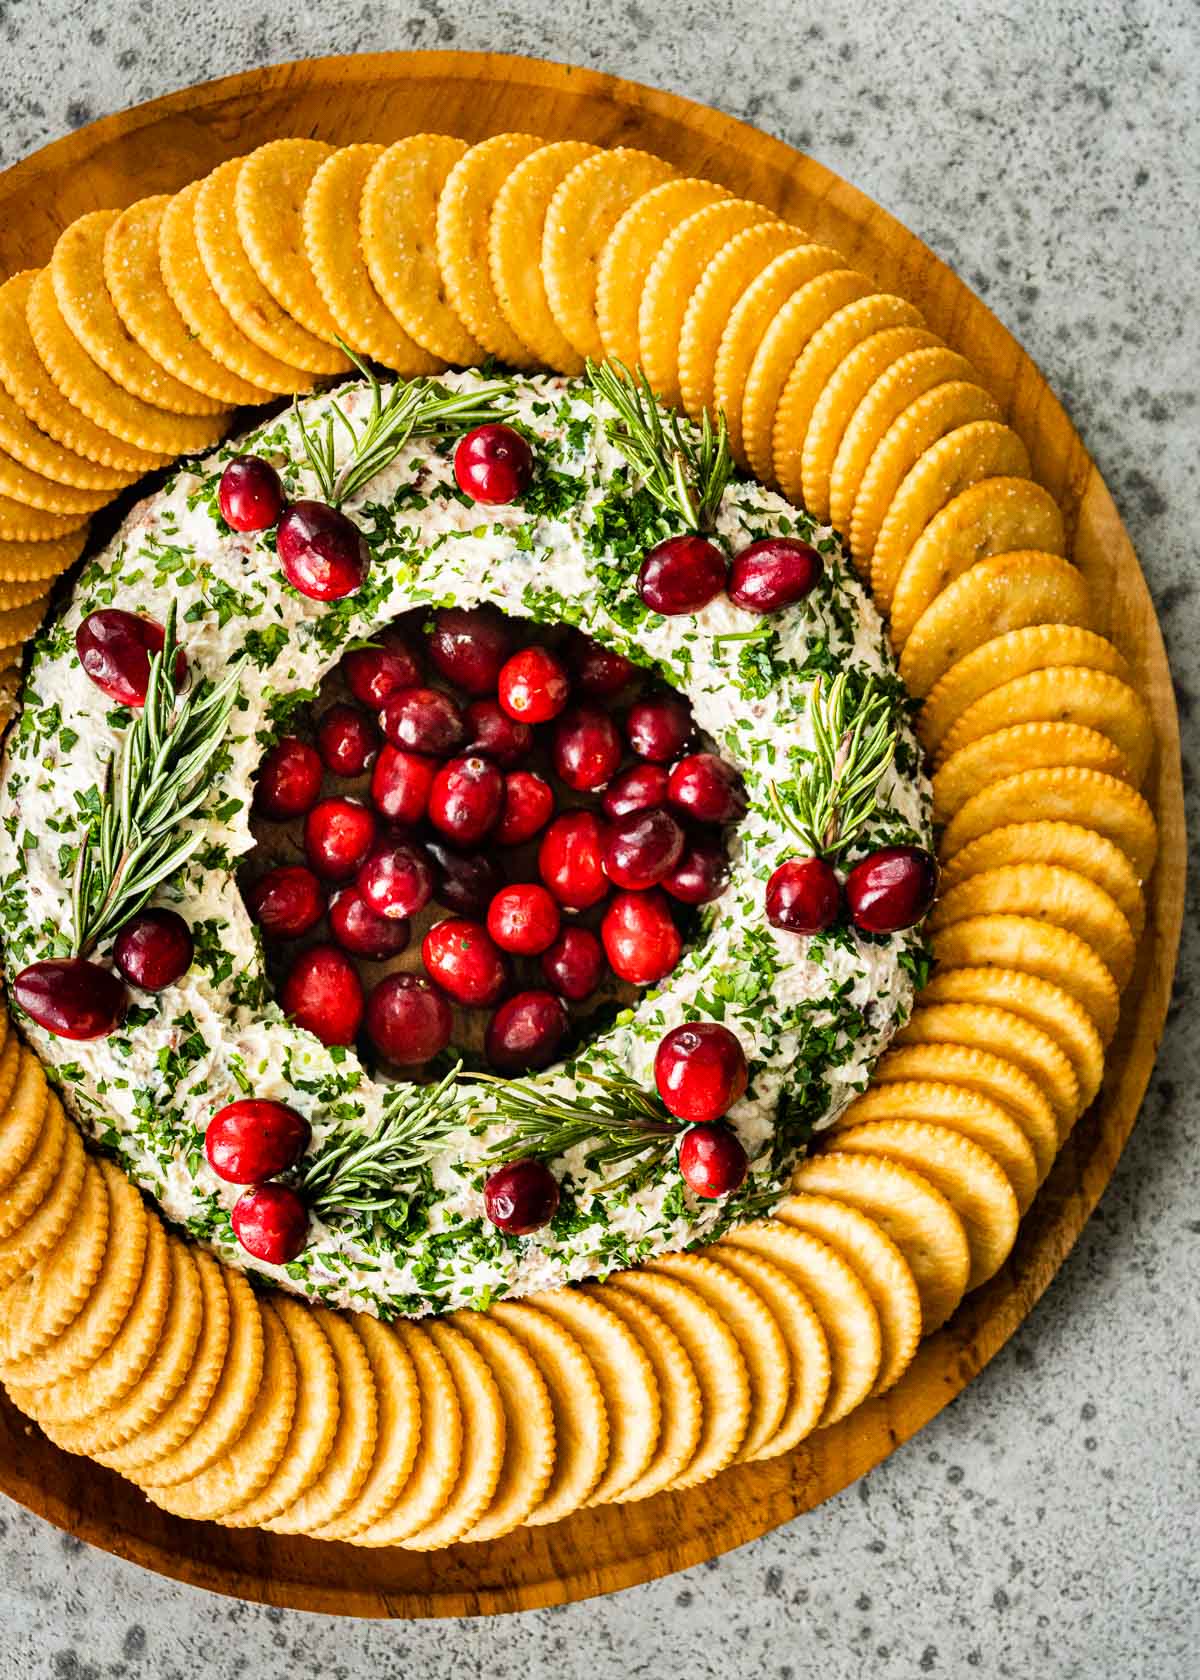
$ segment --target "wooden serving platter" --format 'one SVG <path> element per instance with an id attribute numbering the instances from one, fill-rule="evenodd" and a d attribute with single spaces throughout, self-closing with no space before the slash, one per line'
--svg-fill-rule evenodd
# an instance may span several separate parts
<path id="1" fill-rule="evenodd" d="M 0 1397 L 0 1491 L 92 1544 L 193 1585 L 274 1604 L 353 1615 L 411 1617 L 487 1614 L 565 1602 L 628 1586 L 723 1553 L 818 1504 L 878 1463 L 953 1398 L 1011 1335 L 1054 1276 L 1110 1178 L 1146 1089 L 1168 1005 L 1182 918 L 1185 849 L 1178 721 L 1162 638 L 1137 560 L 1108 491 L 1062 407 L 1033 363 L 977 297 L 913 235 L 851 185 L 777 140 L 688 100 L 595 73 L 512 56 L 432 52 L 316 59 L 259 70 L 186 90 L 78 130 L 0 175 L 0 269 L 4 275 L 47 260 L 61 228 L 83 212 L 174 189 L 272 137 L 309 134 L 331 142 L 390 141 L 422 129 L 453 132 L 473 141 L 510 129 L 643 147 L 773 208 L 838 249 L 882 286 L 915 300 L 933 329 L 970 358 L 1028 445 L 1036 476 L 1061 500 L 1070 522 L 1074 558 L 1089 578 L 1099 628 L 1117 642 L 1134 668 L 1158 727 L 1158 758 L 1147 792 L 1160 826 L 1160 861 L 1150 886 L 1148 926 L 1101 1094 L 1076 1129 L 1026 1220 L 1008 1265 L 923 1347 L 898 1386 L 779 1460 L 733 1468 L 705 1486 L 638 1504 L 585 1510 L 551 1528 L 521 1529 L 499 1542 L 429 1554 L 355 1548 L 176 1520 L 147 1503 L 135 1487 L 87 1460 L 59 1452 Z"/>

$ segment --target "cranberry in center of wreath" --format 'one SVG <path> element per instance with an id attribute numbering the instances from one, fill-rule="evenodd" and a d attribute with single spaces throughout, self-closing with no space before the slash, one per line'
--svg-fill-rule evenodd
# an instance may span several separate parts
<path id="1" fill-rule="evenodd" d="M 282 1008 L 327 1045 L 356 1046 L 374 1066 L 402 1077 L 431 1077 L 445 1052 L 509 1077 L 544 1068 L 582 1041 L 601 1004 L 627 1004 L 674 969 L 701 906 L 719 897 L 728 883 L 727 834 L 746 808 L 739 777 L 698 735 L 686 702 L 577 630 L 547 630 L 484 607 L 410 613 L 343 657 L 308 714 L 264 755 L 256 781 L 253 820 L 258 845 L 242 872 L 245 901 L 259 927 Z"/>

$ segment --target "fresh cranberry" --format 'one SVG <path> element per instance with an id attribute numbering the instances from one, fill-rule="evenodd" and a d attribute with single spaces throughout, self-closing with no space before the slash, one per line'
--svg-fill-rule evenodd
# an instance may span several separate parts
<path id="1" fill-rule="evenodd" d="M 13 992 L 18 1005 L 39 1025 L 57 1036 L 75 1040 L 89 1040 L 107 1036 L 122 1022 L 127 1004 L 127 993 L 118 975 L 84 958 L 42 960 L 23 969 L 14 977 Z"/>
<path id="2" fill-rule="evenodd" d="M 498 767 L 478 754 L 448 760 L 435 775 L 430 795 L 428 815 L 433 826 L 457 845 L 474 846 L 493 829 L 499 819 L 504 799 L 504 779 Z"/>
<path id="3" fill-rule="evenodd" d="M 543 829 L 554 813 L 555 799 L 549 783 L 533 772 L 517 770 L 506 775 L 504 783 L 504 798 L 501 815 L 495 831 L 495 838 L 500 845 L 514 846 L 527 841 Z"/>
<path id="4" fill-rule="evenodd" d="M 527 489 L 532 479 L 534 462 L 533 452 L 525 438 L 510 426 L 498 422 L 479 426 L 466 434 L 457 445 L 454 456 L 455 477 L 460 489 L 474 501 L 489 505 L 510 504 Z"/>
<path id="5" fill-rule="evenodd" d="M 156 992 L 175 984 L 190 968 L 194 953 L 192 929 L 181 915 L 167 907 L 149 907 L 139 912 L 127 922 L 117 935 L 112 952 L 114 962 L 126 981 L 144 990 Z"/>
<path id="6" fill-rule="evenodd" d="M 489 1007 L 498 1001 L 508 982 L 508 969 L 504 959 L 485 928 L 477 922 L 453 917 L 437 924 L 426 933 L 422 946 L 422 959 L 431 978 L 456 1001 L 468 1007 Z"/>
<path id="7" fill-rule="evenodd" d="M 558 935 L 561 920 L 558 906 L 551 894 L 542 886 L 535 884 L 518 884 L 502 888 L 493 899 L 487 912 L 487 928 L 494 941 L 501 949 L 514 954 L 533 956 L 545 951 Z"/>
<path id="8" fill-rule="evenodd" d="M 293 1017 L 297 1026 L 310 1032 L 328 1047 L 353 1045 L 361 1023 L 363 1011 L 363 993 L 357 970 L 344 953 L 333 945 L 322 944 L 311 947 L 297 957 L 283 983 L 280 999 L 284 1012 Z"/>
<path id="9" fill-rule="evenodd" d="M 518 722 L 506 714 L 496 699 L 484 699 L 471 702 L 465 713 L 469 738 L 465 747 L 465 752 L 487 756 L 503 770 L 516 768 L 528 755 L 533 745 L 533 730 L 529 724 Z"/>
<path id="10" fill-rule="evenodd" d="M 576 686 L 585 694 L 594 699 L 608 699 L 620 692 L 633 678 L 636 668 L 632 662 L 619 653 L 580 631 L 572 630 L 568 643 L 568 656 Z"/>
<path id="11" fill-rule="evenodd" d="M 386 975 L 373 989 L 367 1002 L 366 1033 L 377 1052 L 394 1064 L 408 1066 L 423 1063 L 440 1054 L 450 1042 L 453 1023 L 452 1010 L 443 995 L 423 976 L 405 973 Z"/>
<path id="12" fill-rule="evenodd" d="M 341 667 L 352 694 L 364 705 L 376 711 L 394 693 L 401 689 L 419 686 L 423 680 L 420 659 L 408 634 L 399 626 L 391 625 L 375 635 L 371 645 L 350 650 L 343 657 Z"/>
<path id="13" fill-rule="evenodd" d="M 295 1259 L 306 1247 L 308 1230 L 308 1212 L 298 1193 L 288 1185 L 269 1183 L 246 1190 L 234 1205 L 230 1216 L 234 1232 L 242 1248 L 254 1258 L 266 1264 L 284 1265 Z"/>
<path id="14" fill-rule="evenodd" d="M 90 614 L 80 624 L 75 637 L 76 650 L 83 670 L 93 683 L 118 704 L 139 709 L 145 702 L 152 658 L 163 650 L 165 635 L 164 626 L 151 619 L 116 608 L 104 608 Z M 183 649 L 178 649 L 176 659 L 175 683 L 178 689 L 186 679 L 187 663 Z"/>
<path id="15" fill-rule="evenodd" d="M 637 986 L 653 985 L 672 971 L 681 956 L 682 942 L 671 915 L 668 901 L 661 891 L 651 890 L 644 892 L 618 892 L 606 910 L 601 926 L 601 937 L 609 963 L 617 977 Z"/>
<path id="16" fill-rule="evenodd" d="M 622 753 L 621 737 L 610 715 L 595 704 L 583 703 L 562 713 L 555 725 L 553 740 L 553 760 L 556 773 L 565 784 L 576 791 L 591 791 L 603 786 L 612 776 L 620 764 Z"/>
<path id="17" fill-rule="evenodd" d="M 413 827 L 425 817 L 438 765 L 436 760 L 398 749 L 390 744 L 384 744 L 374 765 L 370 786 L 371 800 L 380 812 L 391 821 Z"/>
<path id="18" fill-rule="evenodd" d="M 696 1022 L 675 1027 L 662 1038 L 655 1056 L 655 1080 L 659 1096 L 672 1115 L 689 1123 L 710 1122 L 721 1118 L 745 1092 L 748 1080 L 747 1061 L 739 1039 L 727 1028 L 715 1022 Z"/>
<path id="19" fill-rule="evenodd" d="M 539 1160 L 528 1158 L 499 1167 L 487 1178 L 484 1188 L 485 1215 L 494 1226 L 510 1235 L 525 1235 L 544 1227 L 552 1221 L 559 1205 L 559 1187 L 549 1169 Z"/>
<path id="20" fill-rule="evenodd" d="M 702 752 L 690 755 L 677 763 L 670 773 L 668 795 L 671 803 L 697 821 L 724 824 L 741 817 L 746 810 L 746 799 L 740 777 L 733 768 L 715 754 Z"/>
<path id="21" fill-rule="evenodd" d="M 246 900 L 251 916 L 269 937 L 285 940 L 301 937 L 315 926 L 325 911 L 325 893 L 315 875 L 306 866 L 288 865 L 270 870 L 247 891 Z"/>
<path id="22" fill-rule="evenodd" d="M 684 831 L 676 819 L 666 809 L 654 809 L 634 812 L 618 820 L 611 829 L 605 855 L 605 871 L 617 887 L 633 891 L 642 891 L 661 883 L 680 860 L 685 842 Z"/>
<path id="23" fill-rule="evenodd" d="M 647 763 L 633 766 L 616 777 L 603 792 L 602 804 L 605 814 L 612 820 L 666 804 L 669 773 L 661 765 Z"/>
<path id="24" fill-rule="evenodd" d="M 784 537 L 772 537 L 754 542 L 735 556 L 731 570 L 728 594 L 735 606 L 756 614 L 764 614 L 782 610 L 808 595 L 821 577 L 823 568 L 821 557 L 815 549 L 800 540 Z"/>
<path id="25" fill-rule="evenodd" d="M 679 757 L 693 737 L 694 728 L 690 707 L 676 695 L 655 695 L 636 702 L 627 715 L 625 725 L 627 739 L 633 752 L 642 758 L 658 764 L 667 764 Z"/>
<path id="26" fill-rule="evenodd" d="M 715 1199 L 735 1192 L 744 1182 L 749 1168 L 746 1153 L 735 1133 L 726 1126 L 714 1123 L 694 1126 L 684 1135 L 679 1152 L 679 1168 L 685 1181 L 695 1194 L 707 1199 Z"/>
<path id="27" fill-rule="evenodd" d="M 399 955 L 407 948 L 411 935 L 410 923 L 404 917 L 388 917 L 376 914 L 355 884 L 349 884 L 340 889 L 330 902 L 329 911 L 330 929 L 337 943 L 348 952 L 371 961 L 384 961 Z"/>
<path id="28" fill-rule="evenodd" d="M 841 889 L 836 873 L 826 860 L 810 856 L 788 858 L 772 873 L 766 888 L 766 916 L 771 925 L 793 933 L 811 935 L 824 931 L 834 923 L 840 911 Z"/>
<path id="29" fill-rule="evenodd" d="M 495 859 L 487 853 L 462 853 L 435 838 L 425 842 L 425 848 L 435 866 L 435 899 L 454 915 L 477 919 L 484 917 L 489 904 L 503 883 L 503 878 Z"/>
<path id="30" fill-rule="evenodd" d="M 278 473 L 267 461 L 255 455 L 245 454 L 234 457 L 223 471 L 218 490 L 218 503 L 222 517 L 233 530 L 245 533 L 262 531 L 275 524 L 279 518 L 284 504 L 283 487 Z"/>
<path id="31" fill-rule="evenodd" d="M 452 608 L 438 609 L 428 647 L 430 660 L 442 676 L 470 695 L 478 696 L 495 694 L 500 670 L 512 651 L 512 632 L 504 617 L 493 607 L 484 605 L 472 609 Z"/>
<path id="32" fill-rule="evenodd" d="M 305 821 L 304 842 L 308 861 L 315 873 L 323 879 L 339 881 L 351 878 L 362 865 L 376 838 L 378 822 L 372 812 L 358 801 L 339 796 L 321 800 L 309 813 Z"/>
<path id="33" fill-rule="evenodd" d="M 357 873 L 356 883 L 370 909 L 385 919 L 407 919 L 417 914 L 432 899 L 434 878 L 432 864 L 421 847 L 405 841 L 385 841 L 372 850 Z"/>
<path id="34" fill-rule="evenodd" d="M 601 980 L 605 967 L 603 948 L 598 938 L 589 929 L 569 925 L 541 956 L 540 964 L 544 978 L 561 995 L 572 1002 L 583 1002 L 595 991 Z"/>
<path id="35" fill-rule="evenodd" d="M 498 680 L 498 696 L 501 707 L 512 719 L 529 724 L 548 722 L 563 711 L 569 698 L 569 681 L 565 667 L 555 654 L 541 646 L 530 646 L 513 655 L 502 668 Z"/>
<path id="36" fill-rule="evenodd" d="M 297 1111 L 279 1101 L 249 1098 L 235 1101 L 218 1110 L 209 1122 L 205 1138 L 205 1152 L 213 1172 L 225 1182 L 240 1185 L 257 1184 L 284 1172 L 300 1159 L 309 1143 L 310 1125 Z"/>
<path id="37" fill-rule="evenodd" d="M 260 814 L 272 820 L 286 820 L 309 812 L 319 798 L 322 776 L 321 758 L 314 748 L 294 737 L 282 737 L 271 747 L 261 762 L 255 790 L 255 805 Z"/>
<path id="38" fill-rule="evenodd" d="M 698 612 L 725 589 L 728 568 L 724 553 L 714 544 L 697 534 L 671 537 L 653 547 L 643 560 L 638 577 L 638 589 L 642 599 L 652 611 L 669 616 Z"/>
<path id="39" fill-rule="evenodd" d="M 661 883 L 665 891 L 681 902 L 692 905 L 711 903 L 723 894 L 729 882 L 729 861 L 725 851 L 717 839 L 701 836 L 688 840 L 679 861 Z"/>
<path id="40" fill-rule="evenodd" d="M 563 1001 L 551 991 L 529 990 L 517 994 L 500 1005 L 489 1023 L 485 1037 L 485 1054 L 495 1071 L 507 1074 L 520 1074 L 545 1068 L 555 1060 L 569 1030 L 569 1017 Z"/>
<path id="41" fill-rule="evenodd" d="M 929 911 L 936 892 L 938 875 L 936 863 L 930 853 L 919 847 L 905 845 L 880 849 L 857 863 L 848 875 L 845 885 L 846 897 L 855 926 L 864 932 L 888 934 L 904 930 L 921 921 Z"/>
<path id="42" fill-rule="evenodd" d="M 458 749 L 466 739 L 467 729 L 462 711 L 452 697 L 439 690 L 419 687 L 400 690 L 389 697 L 380 711 L 380 725 L 387 740 L 398 749 L 434 756 L 444 756 Z"/>
<path id="43" fill-rule="evenodd" d="M 342 599 L 361 588 L 370 565 L 370 552 L 362 531 L 341 511 L 316 500 L 300 500 L 289 506 L 278 522 L 275 547 L 286 579 L 302 596 L 323 602 Z"/>
<path id="44" fill-rule="evenodd" d="M 380 746 L 379 733 L 372 719 L 356 707 L 341 702 L 332 706 L 321 716 L 317 728 L 317 748 L 325 768 L 337 776 L 352 777 L 360 775 L 373 763 Z"/>
<path id="45" fill-rule="evenodd" d="M 538 867 L 543 880 L 560 904 L 570 909 L 584 910 L 600 902 L 608 893 L 608 882 L 603 869 L 603 860 L 607 842 L 607 826 L 590 810 L 571 810 L 556 817 L 546 831 L 539 850 Z"/>

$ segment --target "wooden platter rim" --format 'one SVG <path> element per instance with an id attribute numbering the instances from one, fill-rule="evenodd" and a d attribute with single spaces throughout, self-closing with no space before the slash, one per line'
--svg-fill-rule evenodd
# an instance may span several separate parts
<path id="1" fill-rule="evenodd" d="M 1134 551 L 1103 480 L 1043 377 L 1012 335 L 926 245 L 860 191 L 778 139 L 683 97 L 567 64 L 500 54 L 441 51 L 352 55 L 293 61 L 205 82 L 100 120 L 42 148 L 0 175 L 0 254 L 7 272 L 45 259 L 63 222 L 87 207 L 126 203 L 157 186 L 107 156 L 187 117 L 202 166 L 249 147 L 246 133 L 277 98 L 351 86 L 483 85 L 502 103 L 507 89 L 534 90 L 547 102 L 578 99 L 605 139 L 670 151 L 673 135 L 697 172 L 721 176 L 723 163 L 734 160 L 732 186 L 758 173 L 757 191 L 805 204 L 805 222 L 822 238 L 838 227 L 846 256 L 926 305 L 935 296 L 940 310 L 930 323 L 977 361 L 984 380 L 1002 386 L 1042 478 L 1076 515 L 1076 557 L 1102 595 L 1111 631 L 1134 654 L 1158 727 L 1157 785 L 1147 790 L 1160 825 L 1160 861 L 1150 891 L 1148 931 L 1104 1090 L 1058 1160 L 1003 1271 L 923 1347 L 898 1387 L 775 1465 L 739 1467 L 694 1493 L 581 1515 L 546 1531 L 436 1555 L 432 1572 L 419 1554 L 375 1553 L 167 1519 L 98 1465 L 56 1451 L 0 1396 L 0 1491 L 77 1537 L 170 1577 L 218 1592 L 295 1608 L 359 1616 L 461 1616 L 539 1607 L 616 1590 L 707 1559 L 764 1533 L 850 1484 L 934 1416 L 1000 1348 L 1047 1287 L 1100 1197 L 1136 1118 L 1164 1025 L 1182 922 L 1185 847 L 1178 721 L 1160 629 Z M 621 1531 L 623 1550 L 603 1560 L 594 1549 L 597 1519 Z M 486 96 L 482 111 L 447 126 L 479 134 L 496 131 Z M 69 202 L 69 216 L 41 215 L 37 182 L 51 186 L 50 206 Z M 647 1514 L 661 1506 L 661 1522 L 643 1537 Z"/>

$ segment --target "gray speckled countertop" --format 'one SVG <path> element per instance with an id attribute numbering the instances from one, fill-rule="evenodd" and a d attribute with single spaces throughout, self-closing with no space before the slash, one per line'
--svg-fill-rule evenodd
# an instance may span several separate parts
<path id="1" fill-rule="evenodd" d="M 357 1624 L 237 1604 L 180 1587 L 84 1547 L 0 1499 L 0 1680 L 197 1680 L 396 1677 L 691 1677 L 1016 1676 L 1190 1680 L 1200 1671 L 1200 1430 L 1195 1382 L 1200 1325 L 1200 1054 L 1187 1026 L 1200 958 L 1197 940 L 1185 944 L 1173 1016 L 1142 1117 L 1099 1210 L 1047 1296 L 1003 1352 L 952 1406 L 866 1480 L 810 1516 L 706 1567 L 593 1603 L 484 1623 Z M 1174 665 L 1188 766 L 1200 748 L 1196 533 L 1198 491 L 1200 14 L 1193 0 L 872 0 L 657 0 L 323 0 L 215 0 L 0 0 L 0 163 L 8 164 L 74 125 L 171 89 L 259 63 L 336 51 L 447 47 L 517 51 L 604 68 L 716 104 L 809 150 L 890 209 L 956 267 L 1022 340 L 1066 402 L 1121 505 L 1158 605 Z"/>

